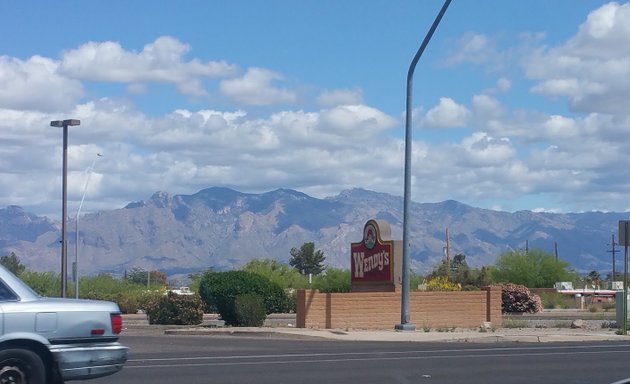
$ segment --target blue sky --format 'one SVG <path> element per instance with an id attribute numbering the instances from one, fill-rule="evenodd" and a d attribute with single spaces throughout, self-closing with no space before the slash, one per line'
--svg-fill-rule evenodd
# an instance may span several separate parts
<path id="1" fill-rule="evenodd" d="M 200 1 L 168 2 L 114 1 L 0 2 L 0 116 L 0 206 L 19 205 L 32 212 L 59 218 L 61 189 L 61 131 L 48 126 L 50 120 L 81 118 L 81 126 L 70 129 L 69 164 L 69 211 L 77 210 L 92 163 L 94 168 L 88 184 L 84 212 L 117 208 L 164 190 L 172 194 L 191 194 L 209 186 L 226 186 L 245 192 L 260 192 L 289 187 L 317 197 L 334 196 L 343 190 L 358 187 L 402 196 L 403 185 L 405 78 L 411 60 L 443 3 L 439 1 Z M 626 138 L 630 92 L 630 4 L 599 1 L 453 1 L 416 69 L 414 85 L 413 201 L 432 202 L 453 199 L 478 207 L 511 211 L 527 209 L 564 212 L 629 210 Z"/>

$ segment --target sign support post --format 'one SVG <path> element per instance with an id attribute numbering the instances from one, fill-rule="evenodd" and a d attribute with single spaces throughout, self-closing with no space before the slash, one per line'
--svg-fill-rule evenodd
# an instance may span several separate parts
<path id="1" fill-rule="evenodd" d="M 624 246 L 624 262 L 623 293 L 622 305 L 623 311 L 623 325 L 622 329 L 623 335 L 627 335 L 628 325 L 628 249 L 630 233 L 630 220 L 619 220 L 619 243 Z"/>

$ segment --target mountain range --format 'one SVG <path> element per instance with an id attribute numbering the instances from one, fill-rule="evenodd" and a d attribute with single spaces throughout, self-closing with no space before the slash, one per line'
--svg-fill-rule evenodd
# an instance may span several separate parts
<path id="1" fill-rule="evenodd" d="M 294 190 L 282 189 L 260 194 L 243 193 L 232 189 L 211 187 L 190 195 L 171 195 L 166 192 L 156 192 L 150 199 L 130 203 L 123 208 L 87 214 L 80 218 L 77 248 L 75 219 L 68 220 L 68 263 L 74 262 L 75 248 L 79 249 L 79 273 L 84 274 L 107 273 L 120 274 L 132 268 L 159 270 L 170 276 L 204 270 L 211 267 L 216 270 L 236 268 L 253 258 L 269 258 L 287 262 L 292 248 L 311 241 L 326 255 L 326 264 L 335 267 L 350 268 L 350 243 L 361 241 L 364 223 L 370 219 L 381 219 L 390 222 L 394 239 L 402 239 L 403 197 L 359 189 L 346 190 L 335 196 L 319 199 Z M 463 253 L 469 265 L 476 267 L 493 264 L 499 255 L 510 250 L 540 248 L 570 263 L 571 267 L 581 272 L 596 270 L 604 274 L 612 272 L 612 235 L 616 236 L 619 221 L 628 218 L 628 213 L 587 212 L 562 214 L 526 211 L 506 212 L 475 208 L 450 199 L 439 203 L 412 203 L 410 207 L 410 267 L 420 273 L 430 270 L 444 258 L 447 227 L 449 232 L 450 254 Z M 59 271 L 60 265 L 61 223 L 26 212 L 20 206 L 10 206 L 0 210 L 0 256 L 14 251 L 23 263 L 31 269 Z M 623 250 L 617 246 L 616 262 L 617 270 L 622 270 Z"/>

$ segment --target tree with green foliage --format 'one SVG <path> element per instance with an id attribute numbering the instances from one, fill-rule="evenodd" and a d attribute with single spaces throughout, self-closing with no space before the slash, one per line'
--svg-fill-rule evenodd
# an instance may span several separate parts
<path id="1" fill-rule="evenodd" d="M 21 273 L 19 277 L 23 281 L 36 292 L 41 295 L 48 297 L 58 297 L 60 294 L 59 289 L 61 280 L 59 274 L 52 272 L 39 272 L 28 270 L 26 270 Z"/>
<path id="2" fill-rule="evenodd" d="M 330 293 L 335 292 L 349 292 L 351 288 L 351 279 L 350 270 L 346 269 L 330 268 L 326 268 L 325 273 L 317 276 L 313 284 L 314 287 L 322 292 Z"/>
<path id="3" fill-rule="evenodd" d="M 496 265 L 490 268 L 492 280 L 498 283 L 510 283 L 523 285 L 529 288 L 552 288 L 556 282 L 563 281 L 572 281 L 574 277 L 574 272 L 569 270 L 569 263 L 561 260 L 556 260 L 554 255 L 539 249 L 532 249 L 528 251 L 508 251 L 499 256 Z"/>
<path id="4" fill-rule="evenodd" d="M 294 267 L 297 271 L 303 275 L 319 275 L 324 271 L 325 267 L 323 264 L 325 260 L 325 256 L 321 250 L 315 251 L 315 247 L 313 242 L 306 242 L 299 249 L 294 247 L 290 250 L 291 257 L 289 261 L 290 266 Z"/>
<path id="5" fill-rule="evenodd" d="M 162 272 L 156 270 L 150 271 L 145 270 L 139 267 L 135 267 L 128 271 L 125 272 L 125 280 L 130 282 L 134 284 L 142 285 L 150 287 L 162 287 L 167 286 L 168 280 L 166 274 Z"/>
<path id="6" fill-rule="evenodd" d="M 81 277 L 79 282 L 80 288 L 80 294 L 81 298 L 101 300 L 112 300 L 115 296 L 125 292 L 131 293 L 135 291 L 145 291 L 147 286 L 140 286 L 131 282 L 128 280 L 117 278 L 107 273 L 100 273 L 96 275 Z"/>
<path id="7" fill-rule="evenodd" d="M 428 280 L 434 279 L 440 277 L 446 277 L 451 282 L 460 286 L 464 290 L 473 290 L 490 284 L 490 278 L 485 267 L 478 269 L 474 269 L 469 267 L 466 261 L 466 256 L 462 253 L 455 255 L 451 262 L 444 260 L 427 276 Z"/>
<path id="8" fill-rule="evenodd" d="M 410 289 L 414 291 L 418 289 L 418 288 L 422 283 L 424 279 L 424 276 L 419 274 L 412 270 L 410 270 L 409 273 L 409 283 Z"/>
<path id="9" fill-rule="evenodd" d="M 242 266 L 241 270 L 257 274 L 265 277 L 283 288 L 303 288 L 309 285 L 307 281 L 297 270 L 292 268 L 287 264 L 271 259 L 252 259 Z"/>
<path id="10" fill-rule="evenodd" d="M 594 270 L 590 271 L 586 277 L 586 282 L 590 285 L 595 288 L 599 288 L 601 286 L 602 280 L 600 273 Z"/>
<path id="11" fill-rule="evenodd" d="M 0 264 L 1 264 L 10 271 L 17 276 L 26 270 L 26 266 L 22 264 L 18 256 L 13 252 L 8 255 L 0 257 Z"/>
<path id="12" fill-rule="evenodd" d="M 198 293 L 199 291 L 199 287 L 201 280 L 206 273 L 210 273 L 214 272 L 213 268 L 210 267 L 200 272 L 190 273 L 188 274 L 189 282 L 188 286 L 191 291 L 194 292 Z"/>

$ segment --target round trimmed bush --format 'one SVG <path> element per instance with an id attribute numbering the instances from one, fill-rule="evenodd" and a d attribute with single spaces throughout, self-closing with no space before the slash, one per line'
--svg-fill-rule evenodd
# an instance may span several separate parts
<path id="1" fill-rule="evenodd" d="M 501 284 L 502 294 L 502 312 L 506 313 L 513 312 L 523 312 L 534 313 L 542 311 L 542 305 L 540 297 L 538 295 L 531 293 L 529 289 L 523 285 L 508 283 L 506 284 Z"/>
<path id="2" fill-rule="evenodd" d="M 266 311 L 262 297 L 256 294 L 243 294 L 237 296 L 235 300 L 235 314 L 239 326 L 248 327 L 260 327 L 263 325 L 266 318 Z"/>
<path id="3" fill-rule="evenodd" d="M 288 302 L 287 298 L 282 288 L 265 277 L 252 273 L 244 271 L 229 271 L 225 272 L 207 272 L 202 278 L 200 283 L 199 292 L 202 300 L 210 307 L 216 308 L 221 317 L 227 325 L 239 326 L 239 320 L 235 308 L 235 301 L 237 296 L 245 294 L 257 294 L 262 298 L 266 314 L 275 313 L 282 313 L 286 311 Z"/>
<path id="4" fill-rule="evenodd" d="M 203 317 L 202 302 L 198 295 L 180 295 L 170 292 L 148 303 L 145 310 L 150 324 L 173 325 L 196 325 L 202 323 Z"/>

